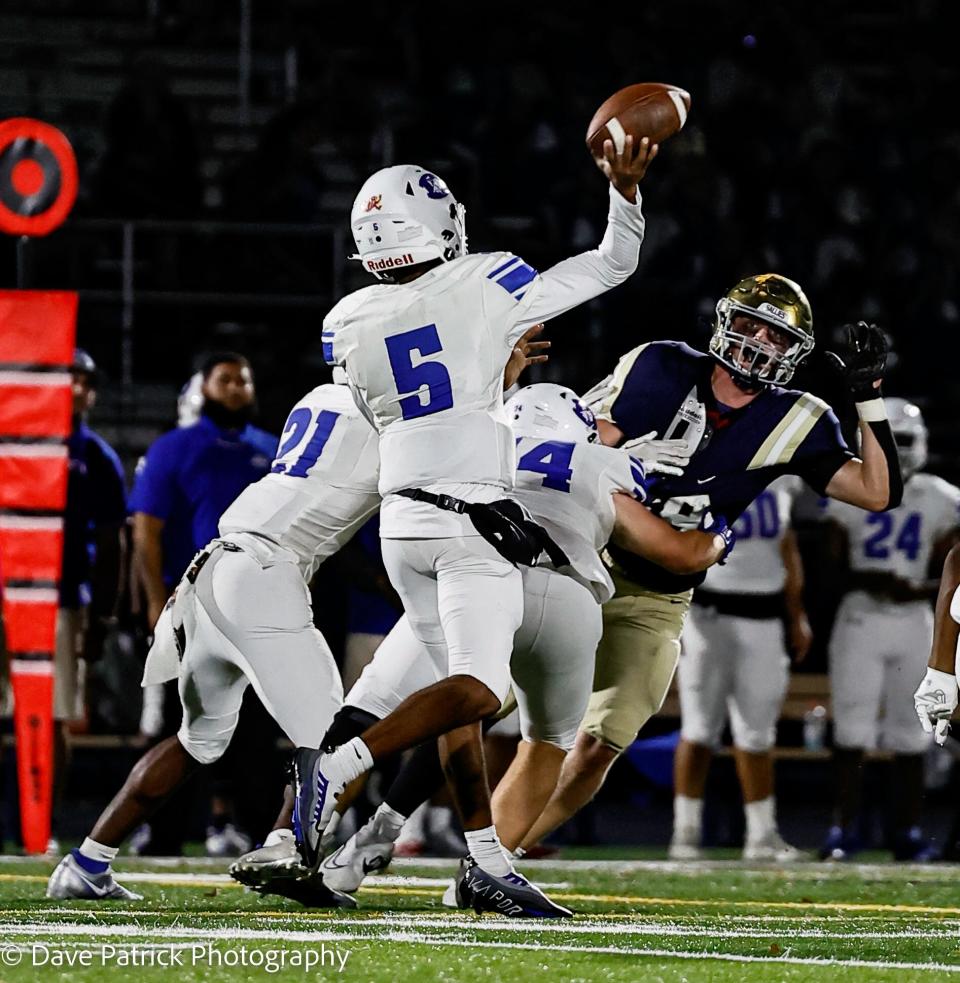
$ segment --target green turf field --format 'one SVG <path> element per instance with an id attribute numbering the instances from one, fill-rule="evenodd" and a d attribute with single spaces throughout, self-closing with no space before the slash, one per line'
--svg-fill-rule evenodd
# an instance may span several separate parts
<path id="1" fill-rule="evenodd" d="M 70 980 L 79 983 L 157 983 L 162 980 L 245 980 L 466 981 L 769 981 L 931 980 L 960 972 L 960 867 L 797 865 L 791 869 L 745 868 L 729 860 L 687 866 L 654 861 L 569 860 L 532 862 L 523 869 L 578 914 L 570 923 L 519 921 L 445 910 L 439 899 L 452 862 L 399 862 L 359 893 L 360 909 L 343 913 L 306 910 L 291 902 L 252 894 L 225 877 L 222 860 L 152 861 L 125 857 L 118 865 L 125 883 L 145 897 L 130 903 L 53 902 L 43 897 L 51 862 L 0 857 L 0 982 Z"/>

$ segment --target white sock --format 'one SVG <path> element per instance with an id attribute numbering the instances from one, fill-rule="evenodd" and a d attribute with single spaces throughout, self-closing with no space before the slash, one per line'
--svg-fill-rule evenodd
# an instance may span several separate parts
<path id="1" fill-rule="evenodd" d="M 431 833 L 437 833 L 452 828 L 454 824 L 453 811 L 450 807 L 442 806 L 433 806 L 429 808 L 426 823 Z"/>
<path id="2" fill-rule="evenodd" d="M 416 841 L 420 843 L 424 842 L 426 838 L 425 824 L 429 806 L 428 803 L 423 803 L 416 808 L 406 820 L 402 830 L 402 835 L 398 838 L 408 841 Z"/>
<path id="3" fill-rule="evenodd" d="M 682 795 L 676 795 L 674 799 L 674 829 L 680 828 L 702 830 L 703 798 L 693 798 Z"/>
<path id="4" fill-rule="evenodd" d="M 290 829 L 275 829 L 268 834 L 263 843 L 263 847 L 269 847 L 281 843 L 285 841 L 294 839 L 294 832 Z"/>
<path id="5" fill-rule="evenodd" d="M 116 858 L 119 848 L 104 845 L 87 837 L 84 840 L 79 849 L 80 853 L 94 861 L 110 863 Z"/>
<path id="6" fill-rule="evenodd" d="M 339 780 L 345 785 L 359 777 L 372 768 L 374 762 L 368 748 L 359 736 L 337 748 L 334 752 L 322 756 L 321 772 L 329 778 L 335 778 Z"/>
<path id="7" fill-rule="evenodd" d="M 471 831 L 465 831 L 465 837 L 470 855 L 483 870 L 495 876 L 506 876 L 514 871 L 501 844 L 494 825 L 483 829 Z"/>
<path id="8" fill-rule="evenodd" d="M 750 841 L 755 841 L 776 830 L 775 805 L 775 799 L 772 795 L 765 799 L 745 804 L 746 838 Z"/>
<path id="9" fill-rule="evenodd" d="M 368 831 L 371 837 L 380 840 L 386 839 L 395 842 L 399 836 L 406 820 L 404 816 L 392 808 L 384 801 L 378 808 L 369 822 L 358 834 L 358 841 L 363 837 L 364 831 Z"/>

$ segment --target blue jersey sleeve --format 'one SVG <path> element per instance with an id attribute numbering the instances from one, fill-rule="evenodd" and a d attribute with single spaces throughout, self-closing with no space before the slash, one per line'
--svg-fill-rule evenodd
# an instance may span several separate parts
<path id="1" fill-rule="evenodd" d="M 164 520 L 168 519 L 173 509 L 177 491 L 177 441 L 170 439 L 175 436 L 176 432 L 162 436 L 151 446 L 137 471 L 129 505 L 130 513 L 141 512 Z"/>

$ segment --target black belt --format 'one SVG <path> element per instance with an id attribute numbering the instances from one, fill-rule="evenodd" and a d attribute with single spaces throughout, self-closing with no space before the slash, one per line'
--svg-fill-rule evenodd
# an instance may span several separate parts
<path id="1" fill-rule="evenodd" d="M 441 509 L 467 515 L 480 535 L 488 541 L 503 556 L 511 562 L 531 566 L 536 565 L 541 553 L 545 552 L 555 567 L 568 566 L 569 560 L 565 553 L 544 528 L 529 517 L 518 503 L 510 499 L 503 499 L 490 503 L 470 503 L 448 495 L 431 493 L 421 489 L 401 489 L 396 494 L 417 501 L 422 501 Z"/>
<path id="2" fill-rule="evenodd" d="M 785 601 L 783 592 L 771 594 L 751 594 L 719 592 L 697 588 L 694 593 L 692 604 L 713 609 L 719 614 L 758 620 L 781 619 L 785 616 Z"/>

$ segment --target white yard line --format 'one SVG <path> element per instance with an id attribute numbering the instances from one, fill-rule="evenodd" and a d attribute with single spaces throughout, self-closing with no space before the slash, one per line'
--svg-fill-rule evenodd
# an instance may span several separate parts
<path id="1" fill-rule="evenodd" d="M 470 915 L 458 916 L 386 914 L 368 917 L 336 917 L 326 920 L 323 931 L 357 928 L 370 929 L 382 927 L 398 929 L 468 930 L 479 933 L 526 934 L 600 935 L 618 937 L 646 936 L 665 937 L 692 937 L 716 939 L 748 938 L 753 939 L 811 939 L 852 940 L 939 939 L 952 943 L 960 937 L 960 932 L 953 930 L 926 931 L 913 929 L 841 932 L 815 928 L 801 929 L 741 926 L 736 928 L 689 926 L 666 922 L 609 923 L 602 920 L 546 921 L 495 919 L 480 919 Z M 87 934 L 91 929 L 87 924 L 45 922 L 32 925 L 43 925 L 47 934 L 69 930 L 70 934 Z M 0 924 L 0 933 L 29 934 L 15 926 L 22 923 Z M 168 926 L 153 928 L 138 926 L 143 935 L 161 934 Z M 125 917 L 144 917 L 155 913 L 122 910 Z M 125 930 L 135 926 L 126 925 L 96 926 L 96 928 Z M 265 929 L 237 929 L 237 933 L 263 933 Z M 284 935 L 292 931 L 308 937 L 313 929 L 280 932 Z M 197 933 L 226 931 L 228 930 L 196 928 Z M 187 927 L 176 931 L 194 931 Z"/>
<path id="2" fill-rule="evenodd" d="M 233 928 L 218 930 L 210 929 L 166 928 L 150 929 L 135 925 L 103 926 L 14 925 L 1 926 L 5 935 L 82 935 L 106 938 L 158 938 L 227 941 L 243 940 L 277 942 L 394 942 L 426 945 L 573 953 L 592 955 L 613 955 L 668 959 L 724 961 L 738 963 L 776 963 L 822 967 L 850 967 L 886 970 L 911 970 L 952 973 L 960 973 L 960 964 L 927 963 L 853 959 L 782 956 L 755 956 L 730 953 L 700 952 L 654 948 L 603 946 L 554 945 L 529 942 L 476 941 L 457 938 L 427 936 L 420 931 L 396 930 L 378 931 L 375 936 L 353 937 L 336 932 L 259 931 Z"/>
<path id="3" fill-rule="evenodd" d="M 120 871 L 117 872 L 122 881 L 134 883 L 154 883 L 162 885 L 212 886 L 243 887 L 228 874 L 209 873 Z M 409 887 L 446 888 L 451 882 L 451 878 L 404 875 L 370 875 L 364 879 L 364 887 L 377 887 L 386 886 Z M 553 889 L 568 889 L 572 885 L 568 882 L 556 881 L 554 882 L 540 882 L 541 887 Z"/>

